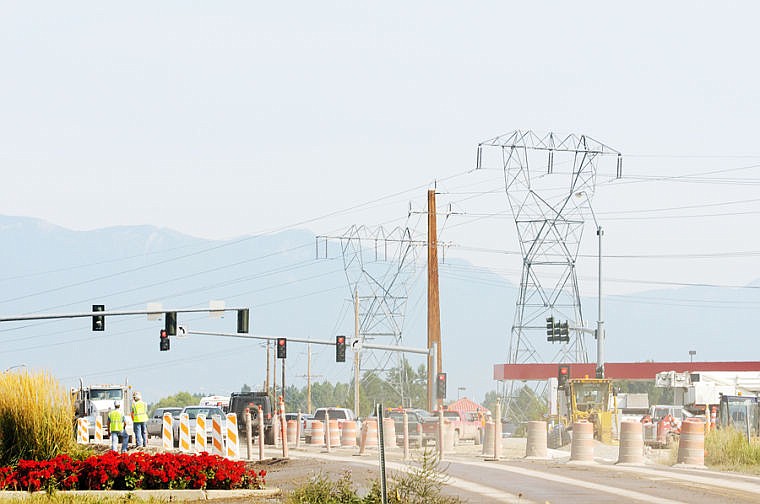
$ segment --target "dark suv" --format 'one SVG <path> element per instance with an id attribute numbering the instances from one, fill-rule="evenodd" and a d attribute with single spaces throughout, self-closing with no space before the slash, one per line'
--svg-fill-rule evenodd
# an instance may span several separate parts
<path id="1" fill-rule="evenodd" d="M 241 393 L 231 393 L 229 405 L 229 412 L 237 414 L 238 431 L 241 438 L 246 437 L 245 414 L 245 409 L 249 408 L 251 415 L 252 436 L 258 436 L 258 406 L 260 405 L 263 418 L 264 432 L 264 440 L 265 444 L 274 445 L 273 413 L 272 400 L 266 392 L 239 392 Z"/>

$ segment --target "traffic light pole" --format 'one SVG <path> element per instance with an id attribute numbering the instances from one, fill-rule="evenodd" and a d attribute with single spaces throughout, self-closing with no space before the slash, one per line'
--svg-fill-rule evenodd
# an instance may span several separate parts
<path id="1" fill-rule="evenodd" d="M 604 378 L 605 374 L 604 365 L 604 344 L 605 336 L 603 316 L 602 295 L 602 242 L 603 230 L 601 226 L 597 224 L 598 246 L 598 314 L 596 338 L 597 338 L 597 351 L 596 378 Z"/>

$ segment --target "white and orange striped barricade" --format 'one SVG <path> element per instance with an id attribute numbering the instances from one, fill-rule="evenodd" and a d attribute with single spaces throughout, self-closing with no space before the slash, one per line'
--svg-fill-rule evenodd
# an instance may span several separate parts
<path id="1" fill-rule="evenodd" d="M 225 448 L 226 452 L 225 457 L 232 460 L 237 460 L 239 457 L 239 443 L 238 434 L 237 417 L 236 413 L 228 413 L 226 416 L 226 433 Z"/>
<path id="2" fill-rule="evenodd" d="M 225 456 L 223 434 L 221 416 L 219 415 L 212 415 L 212 455 Z"/>
<path id="3" fill-rule="evenodd" d="M 102 419 L 100 415 L 96 415 L 95 420 L 94 442 L 97 444 L 101 444 L 103 442 L 104 432 L 103 424 Z"/>
<path id="4" fill-rule="evenodd" d="M 185 453 L 190 452 L 191 446 L 189 416 L 187 413 L 181 413 L 179 419 L 179 448 L 181 452 Z"/>
<path id="5" fill-rule="evenodd" d="M 89 421 L 85 418 L 77 418 L 77 444 L 89 444 Z"/>
<path id="6" fill-rule="evenodd" d="M 195 440 L 195 445 L 194 449 L 196 453 L 206 452 L 208 451 L 207 444 L 207 425 L 206 418 L 205 414 L 200 414 L 196 417 Z"/>
<path id="7" fill-rule="evenodd" d="M 162 448 L 165 450 L 173 450 L 173 418 L 171 414 L 167 412 L 163 414 L 162 421 Z"/>

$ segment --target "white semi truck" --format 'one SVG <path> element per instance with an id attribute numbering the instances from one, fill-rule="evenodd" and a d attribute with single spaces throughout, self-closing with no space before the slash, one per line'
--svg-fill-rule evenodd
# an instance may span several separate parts
<path id="1" fill-rule="evenodd" d="M 101 384 L 85 386 L 80 378 L 80 388 L 71 388 L 71 396 L 75 411 L 75 417 L 87 419 L 89 426 L 89 436 L 92 440 L 95 436 L 96 417 L 100 417 L 103 427 L 104 439 L 109 436 L 109 426 L 108 415 L 114 408 L 114 402 L 119 401 L 122 405 L 122 410 L 126 418 L 126 428 L 131 440 L 135 438 L 131 416 L 131 387 L 127 384 Z"/>

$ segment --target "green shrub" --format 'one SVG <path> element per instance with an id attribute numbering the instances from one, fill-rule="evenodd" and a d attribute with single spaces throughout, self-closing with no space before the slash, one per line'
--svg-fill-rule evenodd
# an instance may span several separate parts
<path id="1" fill-rule="evenodd" d="M 387 491 L 389 504 L 454 504 L 462 502 L 458 497 L 444 496 L 440 493 L 449 478 L 441 471 L 440 462 L 435 451 L 429 448 L 423 451 L 417 466 L 412 467 L 405 472 L 394 474 L 388 484 Z M 356 488 L 352 481 L 350 471 L 345 471 L 337 481 L 333 481 L 327 476 L 321 473 L 310 478 L 308 482 L 292 491 L 285 501 L 289 504 L 380 504 L 382 495 L 380 481 L 374 480 L 369 490 L 363 497 L 358 496 Z"/>
<path id="2" fill-rule="evenodd" d="M 30 373 L 26 369 L 19 372 L 7 372 L 0 374 L 0 465 L 11 465 L 22 459 L 35 460 L 43 460 L 52 458 L 61 453 L 78 453 L 74 440 L 73 408 L 69 394 L 52 376 L 46 373 Z"/>
<path id="3" fill-rule="evenodd" d="M 337 481 L 331 481 L 328 476 L 321 473 L 314 476 L 305 484 L 295 489 L 288 497 L 286 502 L 289 504 L 372 504 L 380 500 L 375 501 L 371 496 L 372 492 L 367 496 L 369 500 L 358 497 L 356 489 L 352 481 L 350 471 L 345 471 Z"/>

